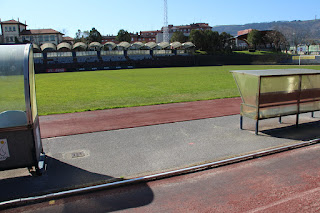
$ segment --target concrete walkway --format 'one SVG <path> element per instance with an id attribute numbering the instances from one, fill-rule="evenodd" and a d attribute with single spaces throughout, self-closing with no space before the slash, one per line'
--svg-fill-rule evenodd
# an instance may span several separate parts
<path id="1" fill-rule="evenodd" d="M 169 123 L 192 120 L 225 116 L 239 114 L 241 99 L 239 98 L 230 98 L 226 99 L 222 99 L 192 102 L 178 103 L 157 105 L 126 108 L 103 110 L 84 112 L 63 114 L 43 116 L 40 117 L 41 131 L 42 138 L 45 138 L 78 134 L 119 129 L 145 126 L 159 124 Z"/>
<path id="2" fill-rule="evenodd" d="M 44 150 L 47 155 L 47 171 L 40 177 L 32 177 L 25 168 L 0 172 L 0 201 L 38 195 L 113 181 L 117 178 L 129 178 L 161 172 L 219 160 L 267 149 L 310 140 L 320 136 L 319 125 L 320 112 L 315 113 L 315 118 L 311 118 L 309 114 L 301 115 L 299 128 L 294 128 L 295 116 L 284 117 L 282 125 L 278 123 L 277 119 L 270 119 L 260 122 L 260 136 L 255 136 L 254 131 L 255 123 L 249 119 L 244 120 L 244 130 L 239 130 L 239 115 L 233 115 L 239 112 L 240 100 L 236 98 L 222 100 L 187 103 L 109 110 L 61 115 L 44 116 L 40 118 Z"/>

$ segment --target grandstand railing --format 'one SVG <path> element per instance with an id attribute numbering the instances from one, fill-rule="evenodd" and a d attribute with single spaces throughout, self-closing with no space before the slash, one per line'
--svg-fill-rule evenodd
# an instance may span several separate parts
<path id="1" fill-rule="evenodd" d="M 48 52 L 47 54 L 47 58 L 64 57 L 72 57 L 72 52 Z"/>
<path id="2" fill-rule="evenodd" d="M 175 54 L 171 51 L 173 50 L 153 50 L 153 55 L 158 56 L 168 56 L 173 55 Z"/>
<path id="3" fill-rule="evenodd" d="M 150 55 L 150 50 L 128 50 L 127 53 L 127 55 Z"/>
<path id="4" fill-rule="evenodd" d="M 113 50 L 111 51 L 102 51 L 100 52 L 101 56 L 106 55 L 123 55 L 124 57 L 124 51 L 122 50 Z"/>
<path id="5" fill-rule="evenodd" d="M 34 53 L 34 58 L 43 58 L 43 54 L 41 53 Z"/>
<path id="6" fill-rule="evenodd" d="M 76 54 L 77 58 L 79 56 L 97 56 L 97 51 L 77 51 Z"/>

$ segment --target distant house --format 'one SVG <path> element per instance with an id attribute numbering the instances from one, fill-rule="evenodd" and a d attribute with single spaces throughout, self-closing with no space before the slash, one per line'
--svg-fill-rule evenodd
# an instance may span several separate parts
<path id="1" fill-rule="evenodd" d="M 66 42 L 72 45 L 74 44 L 74 38 L 66 36 L 64 37 L 62 37 L 62 41 L 65 42 Z"/>
<path id="2" fill-rule="evenodd" d="M 249 47 L 248 41 L 247 40 L 248 34 L 252 31 L 254 30 L 252 29 L 244 29 L 246 30 L 242 30 L 237 32 L 237 37 L 236 35 L 233 39 L 235 40 L 236 44 L 236 46 L 241 48 L 245 48 Z M 261 35 L 263 36 L 267 34 L 267 33 L 273 31 L 271 30 L 260 30 Z"/>
<path id="3" fill-rule="evenodd" d="M 163 28 L 162 26 L 161 30 L 141 31 L 138 33 L 130 33 L 131 39 L 131 43 L 138 42 L 146 43 L 151 42 L 161 43 L 163 40 Z M 169 33 L 169 39 L 171 38 L 174 32 L 179 31 L 183 32 L 184 36 L 189 36 L 191 31 L 194 30 L 212 30 L 212 27 L 207 23 L 192 23 L 194 24 L 186 25 L 175 26 L 173 25 L 168 25 Z M 116 35 L 108 35 L 102 37 L 102 43 L 110 42 L 119 43 L 116 39 Z"/>
<path id="4" fill-rule="evenodd" d="M 145 43 L 153 41 L 154 43 L 156 40 L 156 33 L 162 31 L 140 31 L 140 34 L 136 33 L 129 33 L 131 38 L 131 43 L 137 42 L 141 42 Z M 107 42 L 113 42 L 117 44 L 119 43 L 116 39 L 117 36 L 113 35 L 102 36 L 102 41 L 101 43 L 103 44 Z"/>
<path id="5" fill-rule="evenodd" d="M 6 44 L 21 42 L 24 43 L 30 42 L 34 43 L 38 45 L 41 45 L 45 43 L 52 43 L 56 45 L 63 41 L 63 34 L 55 30 L 51 29 L 32 29 L 28 30 L 27 25 L 20 22 L 12 19 L 12 20 L 0 22 L 1 26 L 2 38 L 2 42 Z"/>
<path id="6" fill-rule="evenodd" d="M 183 33 L 185 36 L 189 36 L 191 31 L 194 30 L 212 30 L 212 27 L 207 23 L 192 23 L 194 24 L 186 25 L 182 25 L 176 26 L 172 25 L 168 25 L 169 35 L 169 40 L 170 40 L 173 34 L 173 33 L 178 31 L 183 32 Z M 162 27 L 160 32 L 158 34 L 157 32 L 156 39 L 157 43 L 159 43 L 163 41 L 163 27 Z"/>

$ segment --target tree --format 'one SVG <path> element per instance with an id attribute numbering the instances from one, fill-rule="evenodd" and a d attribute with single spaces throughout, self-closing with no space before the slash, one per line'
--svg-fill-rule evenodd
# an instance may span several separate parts
<path id="1" fill-rule="evenodd" d="M 268 44 L 272 47 L 277 51 L 281 51 L 281 49 L 286 47 L 288 44 L 286 37 L 280 32 L 276 30 L 272 30 L 272 31 L 266 33 L 264 37 L 263 36 L 263 41 Z"/>
<path id="2" fill-rule="evenodd" d="M 215 52 L 220 50 L 221 43 L 220 40 L 219 33 L 216 31 L 208 30 L 203 31 L 205 39 L 204 47 L 207 51 L 211 52 Z"/>
<path id="3" fill-rule="evenodd" d="M 205 49 L 205 36 L 203 32 L 204 31 L 198 30 L 191 30 L 189 37 L 189 39 L 198 49 L 203 50 Z"/>
<path id="4" fill-rule="evenodd" d="M 297 30 L 294 28 L 290 26 L 282 26 L 281 29 L 279 27 L 278 31 L 280 32 L 286 37 L 288 44 L 295 47 L 295 51 L 297 51 L 297 48 L 299 44 L 302 44 L 306 42 L 304 41 L 308 38 L 309 32 L 308 30 Z"/>
<path id="5" fill-rule="evenodd" d="M 187 36 L 184 35 L 183 32 L 179 31 L 175 31 L 177 32 L 174 32 L 172 36 L 170 41 L 173 42 L 177 41 L 178 42 L 183 43 L 187 41 Z"/>
<path id="6" fill-rule="evenodd" d="M 89 43 L 93 42 L 97 42 L 101 43 L 102 39 L 102 37 L 99 31 L 94 28 L 91 29 L 93 30 L 90 30 L 89 34 L 87 38 L 87 39 Z"/>
<path id="7" fill-rule="evenodd" d="M 86 43 L 87 39 L 86 39 L 88 36 L 88 31 L 86 31 L 82 32 L 79 28 L 78 31 L 76 33 L 75 39 L 74 37 L 75 42 L 82 42 Z"/>
<path id="8" fill-rule="evenodd" d="M 224 32 L 223 31 L 220 35 L 220 37 L 221 49 L 225 51 L 231 51 L 233 45 L 234 47 L 235 43 L 233 39 L 232 40 L 233 36 L 231 34 Z"/>
<path id="9" fill-rule="evenodd" d="M 233 36 L 229 34 L 224 32 L 219 35 L 220 34 L 216 31 L 206 30 L 205 31 L 201 30 L 192 30 L 190 33 L 189 40 L 194 43 L 197 48 L 201 50 L 204 50 L 210 53 L 218 52 L 231 51 L 231 47 L 234 43 L 233 39 L 232 41 Z"/>
<path id="10" fill-rule="evenodd" d="M 256 49 L 256 47 L 262 43 L 262 36 L 260 31 L 253 29 L 255 30 L 253 30 L 249 32 L 247 37 L 247 41 L 251 47 L 252 48 Z"/>
<path id="11" fill-rule="evenodd" d="M 123 29 L 119 30 L 119 31 L 116 37 L 116 40 L 120 42 L 124 41 L 129 42 L 131 42 L 131 37 L 129 33 Z"/>

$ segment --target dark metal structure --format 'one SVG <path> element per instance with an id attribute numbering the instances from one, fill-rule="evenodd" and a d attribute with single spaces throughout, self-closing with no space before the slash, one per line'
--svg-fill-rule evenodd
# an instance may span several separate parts
<path id="1" fill-rule="evenodd" d="M 39 119 L 37 109 L 35 85 L 35 76 L 33 58 L 33 51 L 32 44 L 28 44 L 20 45 L 0 45 L 0 101 L 0 170 L 6 170 L 26 167 L 30 170 L 34 168 L 39 175 L 43 167 L 43 160 L 44 156 L 40 134 Z"/>

